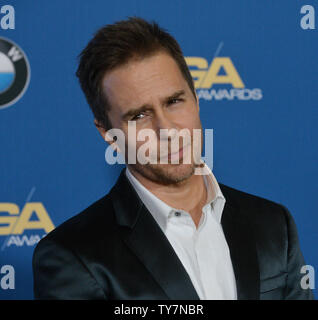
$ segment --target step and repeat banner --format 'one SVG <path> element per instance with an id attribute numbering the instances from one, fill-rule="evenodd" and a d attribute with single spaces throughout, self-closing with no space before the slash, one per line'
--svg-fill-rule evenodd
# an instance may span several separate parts
<path id="1" fill-rule="evenodd" d="M 316 294 L 315 270 L 318 270 L 318 206 L 317 202 L 318 156 L 317 144 L 318 102 L 318 25 L 318 2 L 313 0 L 304 1 L 246 0 L 173 1 L 121 0 L 117 1 L 101 0 L 10 1 L 2 0 L 0 4 L 0 299 L 33 299 L 32 253 L 38 241 L 53 229 L 109 192 L 124 165 L 110 165 L 105 162 L 105 143 L 95 128 L 94 119 L 75 76 L 78 61 L 77 56 L 98 29 L 103 26 L 131 16 L 137 16 L 156 22 L 171 33 L 180 44 L 194 79 L 200 103 L 200 112 L 203 129 L 213 129 L 213 171 L 218 181 L 237 189 L 284 204 L 294 217 L 298 230 L 301 248 L 307 264 L 304 274 L 310 279 L 309 284 Z"/>

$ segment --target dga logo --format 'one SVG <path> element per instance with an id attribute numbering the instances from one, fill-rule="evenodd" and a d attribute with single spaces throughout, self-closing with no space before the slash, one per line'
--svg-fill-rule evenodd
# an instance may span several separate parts
<path id="1" fill-rule="evenodd" d="M 201 57 L 185 57 L 185 59 L 192 75 L 199 99 L 202 98 L 206 100 L 232 100 L 236 99 L 241 100 L 258 100 L 262 99 L 262 90 L 258 88 L 250 89 L 246 88 L 230 57 L 215 57 L 209 65 L 206 59 Z M 212 89 L 213 86 L 217 86 L 217 88 Z"/>
<path id="2" fill-rule="evenodd" d="M 0 109 L 11 106 L 21 98 L 26 90 L 29 83 L 30 75 L 30 69 L 28 61 L 26 56 L 22 50 L 14 43 L 10 40 L 0 37 Z"/>
<path id="3" fill-rule="evenodd" d="M 7 247 L 14 246 L 20 247 L 25 245 L 32 246 L 39 242 L 41 238 L 45 236 L 49 232 L 55 228 L 44 206 L 41 202 L 27 202 L 21 210 L 17 204 L 13 203 L 0 203 L 0 236 L 5 236 L 1 246 L 1 250 Z"/>

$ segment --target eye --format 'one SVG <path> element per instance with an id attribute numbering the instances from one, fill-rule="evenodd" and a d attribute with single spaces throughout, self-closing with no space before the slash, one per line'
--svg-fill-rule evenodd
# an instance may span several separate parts
<path id="1" fill-rule="evenodd" d="M 142 113 L 140 113 L 136 115 L 131 119 L 131 121 L 135 121 L 140 119 L 144 119 L 142 118 L 146 115 Z"/>
<path id="2" fill-rule="evenodd" d="M 170 105 L 171 104 L 175 104 L 182 101 L 182 99 L 178 98 L 173 98 L 169 100 L 168 104 Z"/>

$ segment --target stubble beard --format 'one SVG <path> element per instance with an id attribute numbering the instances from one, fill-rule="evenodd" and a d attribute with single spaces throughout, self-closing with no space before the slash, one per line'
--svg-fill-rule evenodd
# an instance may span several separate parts
<path id="1" fill-rule="evenodd" d="M 148 164 L 150 163 L 144 165 L 138 164 L 133 165 L 133 170 L 134 170 L 147 179 L 160 184 L 164 185 L 179 184 L 188 179 L 193 175 L 195 171 L 195 167 L 196 167 L 194 163 L 188 164 L 182 164 L 184 163 L 176 164 Z"/>
<path id="2" fill-rule="evenodd" d="M 194 160 L 193 155 L 193 144 L 190 149 L 191 155 L 191 163 L 183 163 L 183 159 L 177 164 L 172 163 L 164 164 L 156 163 L 158 164 L 150 164 L 152 163 L 142 164 L 138 163 L 129 165 L 130 168 L 138 173 L 138 174 L 151 181 L 157 183 L 164 185 L 180 185 L 188 179 L 195 173 L 195 168 L 202 167 L 202 163 L 198 163 L 199 156 L 197 155 L 196 161 Z M 202 151 L 203 142 L 201 138 L 201 149 Z"/>

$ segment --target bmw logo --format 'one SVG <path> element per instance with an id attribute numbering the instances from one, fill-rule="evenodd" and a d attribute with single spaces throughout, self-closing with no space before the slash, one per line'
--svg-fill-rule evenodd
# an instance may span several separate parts
<path id="1" fill-rule="evenodd" d="M 15 103 L 22 97 L 28 86 L 30 78 L 30 70 L 29 63 L 25 54 L 19 46 L 6 38 L 0 37 L 0 109 L 8 107 Z"/>

